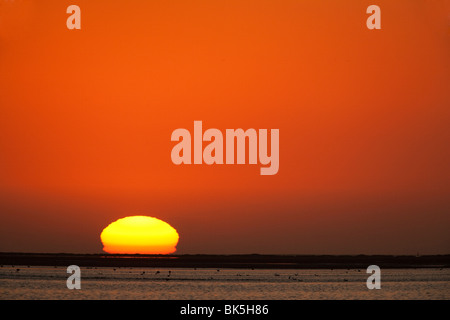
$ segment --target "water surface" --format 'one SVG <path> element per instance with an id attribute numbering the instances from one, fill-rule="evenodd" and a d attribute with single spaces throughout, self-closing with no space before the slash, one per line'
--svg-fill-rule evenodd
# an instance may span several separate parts
<path id="1" fill-rule="evenodd" d="M 0 299 L 134 299 L 138 300 L 177 299 L 187 300 L 206 299 L 240 300 L 273 299 L 279 300 L 302 299 L 450 299 L 450 269 L 442 268 L 406 269 L 389 269 L 381 270 L 381 290 L 368 290 L 366 284 L 368 276 L 365 269 L 327 269 L 308 270 L 282 269 L 241 269 L 143 268 L 81 267 L 81 290 L 69 290 L 66 285 L 66 281 L 69 276 L 65 267 L 15 266 L 1 266 L 0 271 Z"/>

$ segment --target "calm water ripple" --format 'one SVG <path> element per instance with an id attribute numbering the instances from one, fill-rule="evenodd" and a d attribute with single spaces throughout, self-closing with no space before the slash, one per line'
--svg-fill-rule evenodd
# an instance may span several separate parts
<path id="1" fill-rule="evenodd" d="M 64 267 L 12 266 L 1 266 L 0 271 L 0 299 L 134 299 L 138 300 L 179 299 L 185 300 L 206 299 L 231 299 L 235 300 L 278 299 L 282 300 L 299 299 L 450 299 L 450 269 L 441 268 L 419 269 L 385 269 L 381 271 L 381 290 L 368 290 L 366 286 L 367 274 L 364 269 L 356 270 L 337 269 L 333 270 L 283 270 L 217 269 L 180 269 L 144 268 L 101 268 L 89 267 L 81 268 L 81 290 L 68 290 L 65 283 L 69 275 Z"/>

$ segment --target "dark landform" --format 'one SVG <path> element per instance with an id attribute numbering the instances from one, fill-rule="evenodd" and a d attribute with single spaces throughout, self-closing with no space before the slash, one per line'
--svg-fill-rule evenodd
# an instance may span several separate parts
<path id="1" fill-rule="evenodd" d="M 433 255 L 415 256 L 401 255 L 397 256 L 389 255 L 268 255 L 258 254 L 218 255 L 200 254 L 166 255 L 122 254 L 81 254 L 59 253 L 30 253 L 0 252 L 0 265 L 58 266 L 77 265 L 81 267 L 132 267 L 185 268 L 215 268 L 270 269 L 359 269 L 366 268 L 370 265 L 377 265 L 381 268 L 450 268 L 450 255 Z"/>

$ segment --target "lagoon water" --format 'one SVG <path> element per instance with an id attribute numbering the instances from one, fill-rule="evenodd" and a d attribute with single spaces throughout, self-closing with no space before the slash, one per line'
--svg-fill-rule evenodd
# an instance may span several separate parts
<path id="1" fill-rule="evenodd" d="M 66 285 L 66 281 L 69 276 L 65 267 L 15 266 L 0 266 L 0 300 L 37 299 L 109 299 L 163 300 L 178 299 L 185 300 L 208 299 L 254 300 L 347 299 L 450 299 L 450 269 L 444 268 L 408 269 L 381 269 L 381 290 L 368 290 L 365 282 L 369 276 L 365 269 L 355 270 L 337 269 L 331 270 L 277 269 L 206 269 L 178 268 L 174 269 L 154 268 L 127 268 L 81 267 L 81 290 L 69 290 Z"/>

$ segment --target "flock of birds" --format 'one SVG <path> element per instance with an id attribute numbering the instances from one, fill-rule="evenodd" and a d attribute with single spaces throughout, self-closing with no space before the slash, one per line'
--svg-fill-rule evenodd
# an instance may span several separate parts
<path id="1" fill-rule="evenodd" d="M 304 280 L 297 278 L 300 274 L 296 273 L 293 275 L 289 275 L 288 278 L 290 280 L 301 282 Z M 171 269 L 170 271 L 169 269 L 166 278 L 168 281 L 172 273 Z M 158 275 L 162 273 L 158 270 L 155 271 L 154 275 Z M 146 273 L 146 271 L 143 271 L 139 274 L 143 277 Z M 278 277 L 282 275 L 275 273 L 274 272 L 274 276 Z M 87 269 L 98 269 L 95 267 L 87 267 Z M 244 275 L 238 273 L 236 276 L 240 277 Z M 120 267 L 116 268 L 113 268 L 114 273 Z M 20 268 L 16 268 L 16 272 L 20 272 Z M 314 274 L 315 278 L 320 276 L 318 274 Z M 348 279 L 343 279 L 344 282 L 348 282 Z M 215 271 L 220 272 L 220 268 Z M 356 271 L 361 272 L 360 268 Z M 14 265 L 11 265 L 12 268 L 14 268 Z M 211 281 L 214 278 L 210 277 Z M 30 268 L 30 265 L 26 267 Z M 55 269 L 58 266 L 54 266 Z M 198 268 L 194 268 L 195 271 Z M 129 271 L 130 274 L 133 271 Z M 348 271 L 346 271 L 346 274 L 348 274 Z M 0 267 L 3 268 L 2 264 Z M 254 268 L 251 269 L 254 270 Z M 245 275 L 248 276 L 250 275 Z"/>
<path id="2" fill-rule="evenodd" d="M 300 274 L 296 273 L 294 275 L 290 275 L 289 274 L 288 279 L 294 281 L 302 282 L 303 280 L 299 278 L 298 279 L 299 275 Z M 169 280 L 172 273 L 173 272 L 169 269 L 166 276 L 166 280 Z M 146 271 L 142 271 L 139 275 L 143 276 L 151 273 L 146 273 Z M 162 273 L 158 270 L 156 270 L 154 274 L 154 275 L 158 275 Z M 274 276 L 278 277 L 282 276 L 279 274 L 274 272 Z M 86 267 L 89 269 L 98 269 L 95 267 Z M 16 268 L 16 272 L 20 272 L 21 268 Z M 236 276 L 241 277 L 244 275 L 238 273 Z M 343 281 L 348 283 L 348 279 L 344 278 Z M 321 275 L 317 274 L 314 274 L 315 277 L 319 277 Z M 350 269 L 346 270 L 346 274 L 348 274 Z M 114 273 L 118 268 L 113 268 Z M 219 272 L 222 270 L 218 269 L 215 271 Z M 12 268 L 15 268 L 15 265 L 11 265 Z M 361 272 L 361 268 L 356 271 Z M 210 277 L 211 281 L 214 278 Z M 26 267 L 30 268 L 30 265 Z M 57 268 L 57 265 L 53 267 Z M 194 268 L 195 271 L 198 268 Z M 129 271 L 130 274 L 133 271 Z M 2 264 L 0 267 L 3 268 Z M 252 270 L 254 270 L 253 267 Z"/>

